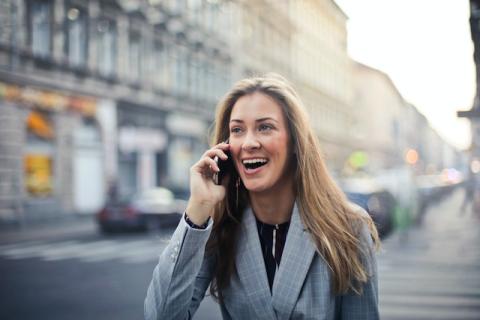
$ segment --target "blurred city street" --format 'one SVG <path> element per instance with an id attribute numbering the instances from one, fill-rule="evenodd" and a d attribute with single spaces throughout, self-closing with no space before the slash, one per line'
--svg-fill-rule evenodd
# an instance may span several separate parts
<path id="1" fill-rule="evenodd" d="M 172 227 L 159 232 L 118 234 L 105 236 L 99 233 L 93 221 L 82 219 L 46 227 L 38 227 L 36 231 L 28 230 L 2 233 L 0 237 L 0 272 L 1 276 L 0 297 L 1 304 L 0 319 L 118 319 L 140 319 L 143 315 L 143 301 L 157 257 L 167 242 L 172 231 Z M 480 312 L 480 217 L 469 212 L 461 214 L 460 208 L 464 195 L 463 190 L 458 189 L 427 209 L 422 224 L 403 233 L 394 233 L 384 241 L 382 251 L 378 256 L 379 278 L 379 296 L 382 319 L 463 319 L 477 319 Z M 194 319 L 221 319 L 217 305 L 208 297 L 202 304 Z"/>
<path id="2" fill-rule="evenodd" d="M 464 195 L 463 190 L 457 190 L 448 197 L 439 201 L 427 209 L 422 224 L 413 228 L 404 234 L 394 234 L 383 243 L 383 249 L 378 256 L 379 278 L 379 300 L 382 319 L 390 320 L 425 319 L 479 319 L 480 311 L 480 217 L 478 212 L 474 215 L 470 210 L 463 213 L 460 209 Z"/>
<path id="3" fill-rule="evenodd" d="M 0 0 L 0 320 L 49 319 L 143 319 L 143 303 L 152 272 L 191 196 L 189 170 L 215 142 L 212 137 L 217 107 L 238 80 L 276 73 L 290 81 L 304 106 L 330 175 L 349 200 L 364 208 L 376 224 L 383 244 L 378 256 L 380 310 L 383 320 L 436 319 L 480 319 L 480 106 L 480 0 L 448 1 L 260 0 Z M 207 295 L 194 319 L 212 320 L 221 319 L 218 305 Z"/>

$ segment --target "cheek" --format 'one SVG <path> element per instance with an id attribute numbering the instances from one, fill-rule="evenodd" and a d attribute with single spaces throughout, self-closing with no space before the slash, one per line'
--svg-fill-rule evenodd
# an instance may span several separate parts
<path id="1" fill-rule="evenodd" d="M 278 158 L 284 158 L 286 155 L 288 151 L 288 145 L 287 140 L 283 137 L 278 137 L 270 140 L 266 143 L 264 145 L 268 152 Z"/>
<path id="2" fill-rule="evenodd" d="M 240 143 L 239 143 L 235 141 L 230 141 L 230 146 L 229 150 L 231 154 L 235 157 L 237 157 L 239 155 L 241 147 Z"/>
<path id="3" fill-rule="evenodd" d="M 229 151 L 231 156 L 234 161 L 237 161 L 240 153 L 241 147 L 238 143 L 232 142 L 231 141 Z"/>

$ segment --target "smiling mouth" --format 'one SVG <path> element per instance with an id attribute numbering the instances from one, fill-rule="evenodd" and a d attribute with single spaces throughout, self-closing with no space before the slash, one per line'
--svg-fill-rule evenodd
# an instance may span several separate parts
<path id="1" fill-rule="evenodd" d="M 255 159 L 251 160 L 246 160 L 242 161 L 242 163 L 247 170 L 253 170 L 263 166 L 268 163 L 268 160 L 266 159 Z"/>

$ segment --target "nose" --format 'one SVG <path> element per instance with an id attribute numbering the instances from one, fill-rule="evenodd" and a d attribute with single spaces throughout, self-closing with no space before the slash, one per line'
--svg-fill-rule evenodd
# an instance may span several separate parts
<path id="1" fill-rule="evenodd" d="M 253 150 L 260 148 L 261 144 L 260 143 L 255 135 L 251 133 L 247 133 L 245 137 L 245 139 L 242 144 L 242 148 L 244 151 L 248 151 Z"/>

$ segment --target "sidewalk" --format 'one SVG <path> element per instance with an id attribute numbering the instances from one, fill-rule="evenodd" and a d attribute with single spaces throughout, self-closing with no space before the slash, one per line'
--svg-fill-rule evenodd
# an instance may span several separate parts
<path id="1" fill-rule="evenodd" d="M 65 217 L 54 219 L 50 219 L 43 221 L 37 221 L 22 225 L 0 225 L 0 244 L 6 244 L 24 241 L 43 240 L 50 238 L 62 237 L 68 235 L 83 234 L 91 231 L 95 231 L 97 228 L 94 215 L 71 215 Z"/>
<path id="2" fill-rule="evenodd" d="M 478 216 L 470 213 L 461 213 L 460 208 L 464 195 L 464 190 L 460 189 L 441 199 L 433 206 L 428 209 L 421 225 L 413 227 L 404 233 L 395 233 L 384 241 L 382 250 L 378 255 L 379 277 L 379 298 L 381 315 L 383 320 L 433 319 L 458 320 L 480 319 L 480 220 Z"/>

